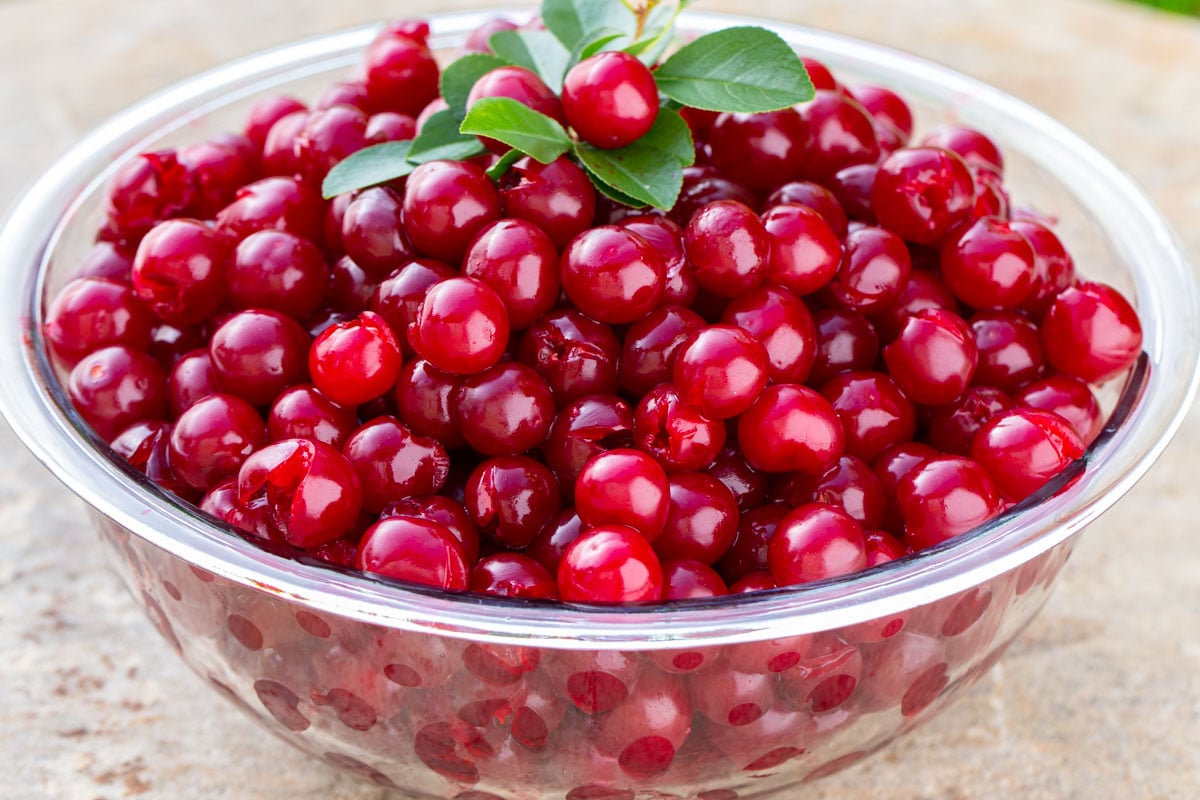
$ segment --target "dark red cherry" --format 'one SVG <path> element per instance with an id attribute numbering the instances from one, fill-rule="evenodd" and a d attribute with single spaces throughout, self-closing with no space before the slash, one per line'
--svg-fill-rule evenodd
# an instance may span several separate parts
<path id="1" fill-rule="evenodd" d="M 510 456 L 490 459 L 477 466 L 467 482 L 466 507 L 479 530 L 501 545 L 513 551 L 525 548 L 560 509 L 561 503 L 558 485 L 550 468 L 526 456 Z"/>
<path id="2" fill-rule="evenodd" d="M 545 381 L 531 368 L 523 364 L 507 362 L 463 379 L 452 400 L 462 436 L 476 451 L 492 456 L 515 455 L 538 446 L 545 441 L 555 414 L 553 395 Z"/>
<path id="3" fill-rule="evenodd" d="M 352 433 L 343 446 L 343 451 L 359 478 L 362 488 L 362 505 L 369 513 L 377 514 L 391 503 L 407 497 L 432 495 L 440 491 L 449 476 L 450 460 L 443 446 L 431 438 L 416 435 L 393 417 L 380 416 L 365 424 Z"/>
<path id="4" fill-rule="evenodd" d="M 559 406 L 586 395 L 615 393 L 618 385 L 617 373 L 620 351 L 618 339 L 610 326 L 596 321 L 577 311 L 562 309 L 549 312 L 534 322 L 521 338 L 518 354 L 520 361 L 534 368 L 547 381 Z"/>
<path id="5" fill-rule="evenodd" d="M 110 440 L 124 429 L 137 422 L 166 419 L 168 407 L 167 377 L 159 363 L 150 356 L 121 345 L 113 345 L 92 352 L 78 362 L 69 375 L 67 386 L 72 405 L 101 439 Z"/>

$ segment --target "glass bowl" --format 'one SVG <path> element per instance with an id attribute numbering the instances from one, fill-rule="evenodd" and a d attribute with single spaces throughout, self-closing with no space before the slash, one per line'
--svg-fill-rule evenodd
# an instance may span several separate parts
<path id="1" fill-rule="evenodd" d="M 87 249 L 102 217 L 104 186 L 117 168 L 143 150 L 180 144 L 235 128 L 256 96 L 280 90 L 307 97 L 354 64 L 374 30 L 358 29 L 298 43 L 213 70 L 157 95 L 104 124 L 56 163 L 16 207 L 0 236 L 0 274 L 10 289 L 0 300 L 1 358 L 10 374 L 0 385 L 0 406 L 29 449 L 88 504 L 117 570 L 158 631 L 193 670 L 271 732 L 331 764 L 414 798 L 632 798 L 636 796 L 718 798 L 785 796 L 790 788 L 848 766 L 937 713 L 988 670 L 1045 602 L 1078 533 L 1142 477 L 1176 431 L 1196 389 L 1200 307 L 1192 274 L 1174 237 L 1139 189 L 1100 154 L 1053 120 L 995 89 L 919 59 L 843 37 L 792 26 L 752 21 L 774 29 L 803 53 L 826 62 L 842 78 L 889 85 L 911 100 L 922 128 L 953 119 L 979 127 L 1001 144 L 1013 198 L 1057 217 L 1059 232 L 1087 277 L 1115 285 L 1135 302 L 1144 324 L 1144 352 L 1126 377 L 1105 387 L 1109 422 L 1082 462 L 1035 495 L 985 526 L 922 553 L 846 578 L 712 602 L 694 601 L 667 606 L 597 609 L 448 594 L 396 584 L 263 550 L 148 482 L 96 439 L 69 403 L 40 336 L 45 307 Z M 434 45 L 449 48 L 497 11 L 433 18 Z M 746 19 L 687 13 L 681 26 L 696 33 L 746 23 Z"/>

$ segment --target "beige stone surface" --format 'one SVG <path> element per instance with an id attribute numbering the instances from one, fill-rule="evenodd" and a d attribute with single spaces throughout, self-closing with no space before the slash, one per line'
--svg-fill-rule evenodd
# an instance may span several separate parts
<path id="1" fill-rule="evenodd" d="M 1200 550 L 1193 478 L 1200 463 L 1200 422 L 1194 414 L 1156 468 L 1118 507 L 1087 531 L 1046 610 L 993 672 L 946 714 L 874 758 L 807 790 L 803 797 L 903 800 L 1194 798 L 1200 796 Z M 0 744 L 0 798 L 40 798 L 217 798 L 366 800 L 384 795 L 310 762 L 253 725 L 185 669 L 152 630 L 110 573 L 81 509 L 0 424 Z M 1144 186 L 1178 230 L 1194 264 L 1200 262 L 1200 24 L 1102 0 L 700 0 L 699 8 L 757 14 L 846 32 L 925 56 L 991 82 L 1046 110 L 1099 146 Z M 0 208 L 84 131 L 144 94 L 211 65 L 289 40 L 385 17 L 468 7 L 466 3 L 281 0 L 5 0 L 0 15 Z"/>

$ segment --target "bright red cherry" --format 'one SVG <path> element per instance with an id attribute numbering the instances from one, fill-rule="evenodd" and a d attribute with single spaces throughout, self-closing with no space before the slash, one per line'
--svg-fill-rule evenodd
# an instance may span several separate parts
<path id="1" fill-rule="evenodd" d="M 816 581 L 856 572 L 866 566 L 866 544 L 863 530 L 860 524 L 842 510 L 824 503 L 811 503 L 795 508 L 780 520 L 768 547 L 768 558 L 771 574 L 780 586 Z"/>
<path id="2" fill-rule="evenodd" d="M 959 300 L 976 309 L 1014 309 L 1026 300 L 1035 288 L 1035 258 L 1033 249 L 1027 239 L 1006 220 L 996 217 L 984 217 L 943 243 L 941 250 L 941 274 L 947 285 Z"/>
<path id="3" fill-rule="evenodd" d="M 685 244 L 687 256 L 693 268 L 695 278 L 701 287 L 722 297 L 737 297 L 756 287 L 766 277 L 771 251 L 771 238 L 759 217 L 748 206 L 733 200 L 721 200 L 706 205 L 693 215 L 685 230 Z"/>
<path id="4" fill-rule="evenodd" d="M 467 562 L 461 544 L 445 526 L 433 521 L 409 517 L 393 517 L 381 520 L 368 528 L 361 541 L 357 558 L 357 567 L 361 570 L 399 580 L 423 584 L 454 591 L 465 590 L 468 586 L 470 566 Z"/>
<path id="5" fill-rule="evenodd" d="M 585 231 L 574 238 L 563 252 L 561 259 L 562 288 L 565 294 L 579 311 L 599 321 L 614 324 L 627 324 L 644 316 L 660 304 L 665 280 L 665 269 L 661 258 L 647 240 L 630 230 L 613 226 L 602 226 Z"/>
<path id="6" fill-rule="evenodd" d="M 384 395 L 395 386 L 402 365 L 399 345 L 390 328 L 380 315 L 365 310 L 356 319 L 331 326 L 313 341 L 308 356 L 309 369 L 313 382 L 321 392 L 334 401 L 346 406 L 357 406 Z"/>
<path id="7" fill-rule="evenodd" d="M 511 330 L 523 330 L 554 306 L 558 299 L 560 288 L 558 254 L 552 241 L 542 230 L 531 222 L 508 219 L 495 222 L 482 229 L 467 251 L 462 268 L 463 275 L 477 279 L 487 284 L 499 294 L 507 307 Z"/>
<path id="8" fill-rule="evenodd" d="M 505 352 L 510 329 L 506 307 L 495 291 L 482 282 L 471 278 L 459 277 L 445 280 L 429 288 L 416 319 L 408 331 L 409 340 L 416 352 L 436 367 L 451 373 L 465 375 L 479 372 L 495 364 Z"/>
<path id="9" fill-rule="evenodd" d="M 310 242 L 287 232 L 270 230 L 251 234 L 239 243 L 229 263 L 225 277 L 229 304 L 236 309 L 265 308 L 282 312 L 298 320 L 305 320 L 321 306 L 329 287 L 330 271 L 319 249 Z"/>
<path id="10" fill-rule="evenodd" d="M 593 185 L 582 169 L 564 155 L 546 165 L 528 157 L 517 160 L 501 178 L 499 183 L 502 206 L 506 217 L 526 220 L 538 226 L 551 238 L 557 248 L 563 248 L 576 236 L 592 225 L 596 208 L 596 194 Z"/>
<path id="11" fill-rule="evenodd" d="M 896 339 L 882 351 L 891 377 L 906 395 L 915 402 L 928 405 L 941 405 L 954 401 L 971 384 L 978 362 L 978 354 L 973 333 L 962 318 L 952 312 L 934 309 L 923 309 L 908 318 Z"/>
<path id="12" fill-rule="evenodd" d="M 1048 362 L 1059 371 L 1091 383 L 1098 383 L 1113 377 L 1132 365 L 1141 351 L 1142 329 L 1136 313 L 1128 301 L 1119 291 L 1105 284 L 1092 282 L 1079 284 L 1060 293 L 1050 305 L 1042 320 L 1041 329 L 1042 343 Z"/>
<path id="13" fill-rule="evenodd" d="M 959 456 L 941 456 L 927 459 L 909 470 L 896 486 L 897 507 L 904 521 L 904 542 L 913 549 L 922 549 L 939 543 L 972 529 L 992 518 L 1000 511 L 1001 501 L 994 482 L 984 467 L 974 460 Z"/>
<path id="14" fill-rule="evenodd" d="M 431 257 L 453 264 L 459 263 L 477 233 L 489 223 L 500 218 L 500 200 L 495 185 L 482 168 L 471 162 L 449 161 L 430 161 L 417 166 L 406 179 L 403 207 L 404 226 L 411 242 L 419 251 Z"/>
<path id="15" fill-rule="evenodd" d="M 751 406 L 768 381 L 768 354 L 762 344 L 739 327 L 728 325 L 713 325 L 691 334 L 676 355 L 673 370 L 673 378 L 681 399 L 686 404 L 695 405 L 707 416 L 713 419 L 727 419 L 738 415 Z"/>
<path id="16" fill-rule="evenodd" d="M 610 326 L 571 309 L 559 309 L 543 315 L 532 324 L 521 338 L 518 353 L 520 361 L 534 368 L 546 381 L 560 406 L 580 397 L 596 394 L 609 394 L 616 391 L 618 384 L 617 372 L 620 355 L 618 339 Z"/>
<path id="17" fill-rule="evenodd" d="M 517 597 L 550 600 L 559 600 L 557 584 L 554 575 L 544 566 L 528 556 L 517 553 L 499 553 L 480 560 L 471 570 L 469 577 L 469 589 L 474 592 L 503 597 Z"/>
<path id="18" fill-rule="evenodd" d="M 372 112 L 391 111 L 412 116 L 417 114 L 438 95 L 439 67 L 428 46 L 421 39 L 397 35 L 377 38 L 368 48 L 364 58 L 365 83 Z"/>
<path id="19" fill-rule="evenodd" d="M 733 493 L 715 478 L 704 473 L 694 472 L 681 472 L 669 476 L 669 509 L 664 531 L 654 542 L 654 548 L 664 563 L 681 559 L 697 561 L 707 565 L 713 564 L 724 555 L 738 530 L 739 514 Z"/>
<path id="20" fill-rule="evenodd" d="M 766 388 L 738 420 L 737 437 L 746 460 L 757 469 L 767 472 L 801 472 L 820 475 L 841 456 L 845 440 L 842 425 L 829 402 L 814 390 L 796 384 L 776 384 Z"/>
<path id="21" fill-rule="evenodd" d="M 871 189 L 871 204 L 876 218 L 881 225 L 908 241 L 927 245 L 936 243 L 955 225 L 967 219 L 975 205 L 975 184 L 970 169 L 958 155 L 950 151 L 929 147 L 902 148 L 890 154 L 880 165 Z"/>
<path id="22" fill-rule="evenodd" d="M 624 147 L 647 133 L 657 118 L 659 107 L 658 89 L 652 74 L 636 57 L 620 51 L 608 51 L 586 58 L 569 70 L 563 82 L 562 101 L 567 120 L 584 141 L 597 147 L 608 149 Z"/>
<path id="23" fill-rule="evenodd" d="M 664 470 L 654 458 L 638 450 L 617 449 L 595 455 L 583 468 L 576 479 L 574 491 L 576 510 L 584 524 L 593 527 L 606 525 L 627 527 L 637 531 L 649 542 L 661 535 L 667 520 L 670 498 L 668 478 Z"/>
<path id="24" fill-rule="evenodd" d="M 845 451 L 870 462 L 889 446 L 912 439 L 917 429 L 916 409 L 897 383 L 883 373 L 867 371 L 856 371 L 839 374 L 823 385 L 820 392 L 836 412 L 845 433 Z"/>
<path id="25" fill-rule="evenodd" d="M 823 216 L 806 205 L 785 204 L 772 207 L 763 214 L 763 223 L 772 240 L 768 278 L 772 281 L 783 285 L 801 296 L 813 293 L 825 286 L 837 272 L 843 256 L 842 244 Z"/>
<path id="26" fill-rule="evenodd" d="M 1032 494 L 1082 456 L 1085 446 L 1076 432 L 1066 420 L 1051 412 L 1024 408 L 997 413 L 976 434 L 970 453 L 991 475 L 1001 495 L 1010 502 L 1019 502 Z"/>
<path id="27" fill-rule="evenodd" d="M 1085 445 L 1090 445 L 1102 429 L 1104 422 L 1099 402 L 1089 386 L 1078 378 L 1055 374 L 1025 386 L 1014 398 L 1017 403 L 1039 409 L 1053 412 L 1070 422 Z"/>
<path id="28" fill-rule="evenodd" d="M 603 525 L 584 532 L 567 547 L 558 566 L 557 577 L 560 595 L 564 601 L 613 604 L 661 600 L 663 586 L 663 576 L 661 563 L 647 539 L 636 530 L 618 525 Z"/>

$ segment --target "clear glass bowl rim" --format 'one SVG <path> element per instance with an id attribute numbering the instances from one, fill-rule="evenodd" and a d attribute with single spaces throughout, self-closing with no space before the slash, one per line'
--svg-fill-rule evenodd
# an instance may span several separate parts
<path id="1" fill-rule="evenodd" d="M 1109 236 L 1125 262 L 1155 265 L 1131 275 L 1145 333 L 1144 356 L 1123 387 L 1117 417 L 1089 452 L 1086 470 L 1065 488 L 1058 485 L 976 530 L 920 554 L 866 572 L 816 584 L 730 598 L 646 607 L 601 608 L 489 598 L 412 587 L 268 553 L 149 484 L 99 446 L 68 402 L 45 357 L 39 325 L 45 265 L 77 201 L 105 182 L 121 159 L 210 110 L 287 82 L 351 64 L 377 29 L 376 25 L 325 35 L 280 47 L 210 70 L 149 97 L 107 121 L 60 158 L 13 208 L 0 236 L 0 275 L 12 289 L 0 299 L 0 362 L 18 367 L 0 386 L 0 407 L 19 437 L 42 463 L 90 506 L 147 541 L 206 571 L 299 605 L 372 624 L 494 643 L 581 649 L 660 649 L 719 645 L 835 629 L 892 614 L 956 594 L 1017 567 L 1070 538 L 1118 500 L 1142 477 L 1178 430 L 1196 392 L 1200 354 L 1200 305 L 1195 280 L 1177 239 L 1139 186 L 1095 149 L 1044 113 L 986 84 L 922 59 L 849 37 L 768 20 L 685 11 L 680 28 L 703 33 L 737 24 L 757 24 L 775 31 L 804 53 L 911 94 L 959 101 L 958 111 L 1006 140 L 1026 142 L 1022 152 L 1060 180 L 1089 190 L 1077 198 Z M 498 15 L 522 18 L 529 10 L 491 9 L 430 17 L 436 45 L 452 45 L 484 21 Z"/>

